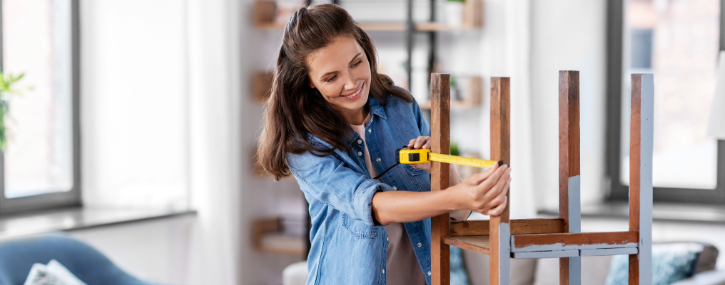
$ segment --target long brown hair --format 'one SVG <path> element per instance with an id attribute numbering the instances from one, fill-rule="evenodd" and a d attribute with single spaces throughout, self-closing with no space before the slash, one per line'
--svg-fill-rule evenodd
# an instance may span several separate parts
<path id="1" fill-rule="evenodd" d="M 349 147 L 345 142 L 345 136 L 351 135 L 351 129 L 345 118 L 337 111 L 330 107 L 318 90 L 310 87 L 308 73 L 307 56 L 313 52 L 328 45 L 336 38 L 342 36 L 349 36 L 354 38 L 364 51 L 370 63 L 371 74 L 370 95 L 385 105 L 388 94 L 399 97 L 409 102 L 413 100 L 411 95 L 404 89 L 394 86 L 392 80 L 387 76 L 377 72 L 376 50 L 369 36 L 359 27 L 345 10 L 333 4 L 325 4 L 298 9 L 286 25 L 274 73 L 271 95 L 265 105 L 264 124 L 257 151 L 257 163 L 267 173 L 273 175 L 276 180 L 291 174 L 286 159 L 286 153 L 300 154 L 308 151 L 318 156 L 330 155 L 336 149 L 345 150 Z M 329 148 L 308 142 L 308 135 L 314 136 L 329 144 Z"/>

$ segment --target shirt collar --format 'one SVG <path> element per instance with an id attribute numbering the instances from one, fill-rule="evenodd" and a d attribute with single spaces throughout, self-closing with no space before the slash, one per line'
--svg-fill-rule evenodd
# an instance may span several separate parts
<path id="1" fill-rule="evenodd" d="M 386 115 L 384 107 L 377 99 L 371 96 L 369 96 L 369 102 L 370 110 L 371 114 L 375 115 L 382 118 L 382 119 L 386 119 Z"/>
<path id="2" fill-rule="evenodd" d="M 386 115 L 384 107 L 378 100 L 371 96 L 369 96 L 368 105 L 369 103 L 370 113 L 373 115 L 375 115 L 383 119 L 386 119 Z M 350 136 L 346 136 L 342 139 L 349 145 L 353 145 L 360 137 L 358 134 L 349 127 L 349 131 L 352 133 Z M 371 122 L 373 119 L 371 116 Z"/>

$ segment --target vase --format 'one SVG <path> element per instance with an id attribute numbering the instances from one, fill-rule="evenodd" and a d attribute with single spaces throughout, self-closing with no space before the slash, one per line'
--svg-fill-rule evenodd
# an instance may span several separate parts
<path id="1" fill-rule="evenodd" d="M 446 20 L 446 24 L 455 27 L 459 27 L 463 25 L 464 2 L 454 1 L 446 1 L 445 4 Z"/>

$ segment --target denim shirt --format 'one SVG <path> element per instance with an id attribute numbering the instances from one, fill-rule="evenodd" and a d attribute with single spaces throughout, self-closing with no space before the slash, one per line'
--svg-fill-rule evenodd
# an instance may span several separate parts
<path id="1" fill-rule="evenodd" d="M 389 94 L 386 106 L 371 96 L 368 101 L 371 119 L 367 127 L 366 142 L 350 129 L 353 138 L 348 141 L 349 151 L 336 150 L 332 155 L 318 157 L 308 152 L 297 155 L 287 153 L 287 162 L 308 202 L 312 225 L 310 235 L 311 247 L 308 259 L 308 278 L 306 284 L 386 284 L 386 272 L 388 241 L 384 227 L 374 221 L 372 211 L 372 199 L 375 192 L 401 190 L 421 192 L 430 190 L 430 175 L 426 172 L 404 164 L 395 167 L 381 177 L 382 182 L 372 179 L 365 163 L 365 143 L 376 171 L 380 173 L 396 163 L 394 155 L 396 149 L 407 145 L 411 139 L 430 135 L 430 128 L 425 120 L 417 103 L 410 103 Z M 428 284 L 430 284 L 430 219 L 404 224 L 416 257 Z M 310 142 L 329 147 L 327 143 L 311 135 Z"/>

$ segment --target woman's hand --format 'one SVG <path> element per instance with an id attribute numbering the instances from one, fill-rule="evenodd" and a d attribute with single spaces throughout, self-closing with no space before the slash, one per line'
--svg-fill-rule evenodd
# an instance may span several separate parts
<path id="1" fill-rule="evenodd" d="M 409 141 L 408 148 L 411 149 L 430 149 L 431 145 L 430 138 L 429 136 L 420 136 L 418 137 Z M 428 163 L 424 163 L 412 164 L 411 166 L 414 168 L 426 171 L 426 172 L 430 173 L 431 169 L 431 164 L 429 161 Z"/>
<path id="2" fill-rule="evenodd" d="M 496 165 L 484 172 L 478 173 L 465 180 L 461 183 L 448 189 L 458 192 L 454 195 L 461 198 L 459 201 L 461 209 L 468 209 L 485 215 L 496 216 L 500 215 L 506 207 L 507 197 L 506 195 L 510 186 L 510 168 L 506 165 L 500 166 Z"/>

